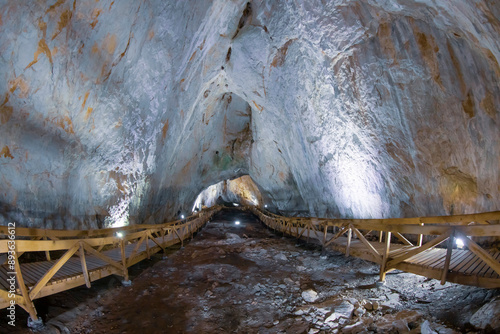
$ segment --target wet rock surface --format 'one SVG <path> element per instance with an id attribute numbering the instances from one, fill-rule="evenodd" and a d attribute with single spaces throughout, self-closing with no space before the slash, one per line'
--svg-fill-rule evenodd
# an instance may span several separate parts
<path id="1" fill-rule="evenodd" d="M 466 332 L 487 333 L 492 328 L 480 329 L 469 324 L 470 319 L 481 307 L 500 295 L 500 291 L 449 284 L 441 286 L 438 281 L 400 272 L 388 273 L 385 286 L 378 284 L 378 269 L 376 265 L 332 251 L 321 252 L 320 248 L 272 233 L 247 213 L 226 211 L 219 214 L 209 223 L 183 248 L 173 252 L 164 260 L 158 255 L 148 268 L 133 277 L 133 286 L 120 287 L 118 279 L 108 280 L 108 288 L 77 289 L 75 294 L 70 291 L 66 292 L 66 300 L 57 295 L 50 297 L 58 299 L 49 308 L 59 307 L 59 316 L 52 310 L 42 310 L 53 314 L 46 324 L 45 333 L 421 333 L 433 333 L 448 334 Z M 84 292 L 91 294 L 87 301 L 81 297 Z M 72 303 L 70 297 L 79 303 L 68 310 Z M 29 332 L 18 327 L 18 333 Z M 241 221 L 241 225 L 234 225 L 235 220 Z M 306 300 L 303 295 L 316 297 Z"/>

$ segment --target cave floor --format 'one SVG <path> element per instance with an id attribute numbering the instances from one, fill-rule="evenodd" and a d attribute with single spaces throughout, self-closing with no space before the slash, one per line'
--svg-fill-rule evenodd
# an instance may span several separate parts
<path id="1" fill-rule="evenodd" d="M 388 274 L 386 285 L 378 285 L 378 267 L 374 264 L 333 251 L 322 252 L 320 247 L 278 235 L 267 229 L 250 214 L 234 210 L 221 212 L 181 249 L 171 249 L 165 259 L 159 253 L 131 269 L 132 287 L 122 287 L 117 277 L 107 278 L 94 283 L 91 289 L 79 288 L 35 301 L 38 312 L 46 320 L 45 333 L 332 333 L 340 332 L 353 333 L 419 333 L 428 327 L 439 333 L 469 332 L 471 328 L 466 325 L 473 313 L 494 296 L 500 295 L 500 291 L 464 286 L 448 283 L 442 286 L 435 280 L 397 271 Z M 21 316 L 13 333 L 31 332 L 25 325 Z M 241 225 L 234 225 L 237 219 Z M 0 332 L 7 328 L 0 326 Z"/>

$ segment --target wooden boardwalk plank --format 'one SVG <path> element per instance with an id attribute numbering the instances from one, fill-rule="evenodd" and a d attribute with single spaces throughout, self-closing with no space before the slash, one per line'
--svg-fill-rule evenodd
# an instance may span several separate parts
<path id="1" fill-rule="evenodd" d="M 452 268 L 450 268 L 454 271 L 463 273 L 465 267 L 466 269 L 474 259 L 475 258 L 475 254 L 469 251 L 467 251 L 467 255 L 461 262 L 457 264 Z"/>

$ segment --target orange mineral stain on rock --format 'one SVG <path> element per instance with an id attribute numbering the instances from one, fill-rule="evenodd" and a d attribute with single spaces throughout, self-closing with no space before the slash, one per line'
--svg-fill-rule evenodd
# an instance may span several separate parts
<path id="1" fill-rule="evenodd" d="M 85 115 L 85 120 L 87 121 L 91 115 L 93 111 L 93 108 L 89 107 L 88 106 L 87 111 Z"/>
<path id="2" fill-rule="evenodd" d="M 55 32 L 52 37 L 52 40 L 54 40 L 69 23 L 71 20 L 72 16 L 72 12 L 69 10 L 65 10 L 61 15 Z"/>
<path id="3" fill-rule="evenodd" d="M 47 23 L 45 22 L 41 19 L 39 19 L 38 22 L 38 26 L 40 30 L 41 30 L 43 34 L 43 38 L 45 39 L 46 37 Z"/>
<path id="4" fill-rule="evenodd" d="M 474 109 L 474 98 L 471 92 L 472 91 L 469 91 L 466 98 L 462 103 L 462 108 L 463 106 L 464 111 L 467 115 L 470 118 L 474 117 L 475 114 Z"/>
<path id="5" fill-rule="evenodd" d="M 167 131 L 168 133 L 169 124 L 169 120 L 167 119 L 162 129 L 162 138 L 165 139 L 166 137 Z"/>
<path id="6" fill-rule="evenodd" d="M 10 119 L 12 115 L 13 111 L 13 107 L 11 106 L 7 106 L 3 105 L 1 106 L 0 107 L 0 124 L 3 124 L 7 123 Z"/>
<path id="7" fill-rule="evenodd" d="M 89 78 L 82 72 L 80 72 L 80 78 L 82 82 L 85 82 L 89 80 Z M 79 100 L 81 98 L 80 96 Z"/>
<path id="8" fill-rule="evenodd" d="M 461 93 L 465 95 L 466 91 L 466 85 L 459 61 L 452 46 L 448 40 L 447 42 L 447 46 L 448 52 L 452 61 L 452 63 L 455 69 L 455 71 L 457 75 L 460 86 Z"/>
<path id="9" fill-rule="evenodd" d="M 490 49 L 483 48 L 483 50 L 492 67 L 495 72 L 497 77 L 500 77 L 500 66 L 497 61 L 496 58 L 493 53 Z"/>
<path id="10" fill-rule="evenodd" d="M 290 39 L 292 40 L 288 40 L 282 47 L 278 49 L 278 51 L 272 61 L 271 66 L 274 67 L 282 66 L 284 64 L 286 57 L 288 48 L 295 39 Z"/>
<path id="11" fill-rule="evenodd" d="M 10 150 L 8 146 L 4 146 L 0 152 L 0 157 L 2 157 L 14 159 L 15 158 L 11 155 Z"/>
<path id="12" fill-rule="evenodd" d="M 282 182 L 284 182 L 286 178 L 285 174 L 284 173 L 280 171 L 278 174 L 279 177 Z"/>
<path id="13" fill-rule="evenodd" d="M 494 95 L 489 91 L 486 91 L 484 99 L 480 102 L 480 106 L 494 121 L 496 118 L 496 111 Z"/>
<path id="14" fill-rule="evenodd" d="M 197 52 L 197 50 L 195 50 L 189 60 L 190 63 L 194 58 Z"/>
<path id="15" fill-rule="evenodd" d="M 122 182 L 123 182 L 125 178 L 126 181 L 126 176 L 122 174 L 115 171 L 110 171 L 109 176 L 113 179 L 115 180 L 118 190 L 123 193 L 125 192 L 125 188 Z"/>
<path id="16" fill-rule="evenodd" d="M 10 93 L 14 93 L 19 87 L 19 95 L 17 95 L 21 98 L 25 98 L 28 97 L 29 91 L 29 86 L 27 82 L 23 79 L 24 78 L 20 76 L 16 78 L 10 81 L 9 80 L 10 88 Z"/>
<path id="17" fill-rule="evenodd" d="M 29 68 L 33 65 L 38 62 L 38 57 L 41 53 L 45 54 L 52 66 L 53 64 L 51 52 L 49 48 L 46 43 L 45 39 L 41 39 L 38 44 L 38 48 L 36 52 L 34 54 L 34 59 L 25 69 Z"/>
<path id="18" fill-rule="evenodd" d="M 69 116 L 65 116 L 63 117 L 58 119 L 55 123 L 57 125 L 63 129 L 63 130 L 69 134 L 74 134 L 73 125 L 71 120 Z"/>
<path id="19" fill-rule="evenodd" d="M 55 4 L 51 5 L 46 11 L 46 14 L 50 12 L 55 10 L 58 7 L 65 3 L 65 0 L 57 0 Z"/>
<path id="20" fill-rule="evenodd" d="M 443 89 L 442 80 L 441 82 L 439 66 L 437 57 L 437 53 L 439 50 L 434 38 L 432 35 L 428 35 L 427 34 L 415 30 L 416 41 L 424 61 L 430 72 L 435 82 Z"/>
<path id="21" fill-rule="evenodd" d="M 93 30 L 98 22 L 98 18 L 102 11 L 103 10 L 99 9 L 95 8 L 92 13 L 91 15 L 92 23 L 91 21 L 90 25 Z"/>
<path id="22" fill-rule="evenodd" d="M 257 109 L 260 111 L 258 112 L 262 112 L 264 108 L 256 103 L 255 101 L 252 101 Z"/>
<path id="23" fill-rule="evenodd" d="M 82 104 L 82 110 L 85 106 L 90 93 L 90 91 L 89 91 L 85 93 L 84 100 Z"/>
<path id="24" fill-rule="evenodd" d="M 92 47 L 91 52 L 91 53 L 96 54 L 98 54 L 100 50 L 99 51 L 99 47 L 97 43 L 98 42 L 95 42 Z"/>
<path id="25" fill-rule="evenodd" d="M 155 31 L 152 29 L 151 29 L 148 34 L 148 40 L 152 40 L 155 35 Z"/>
<path id="26" fill-rule="evenodd" d="M 109 35 L 111 34 L 107 34 L 103 42 L 103 48 L 105 48 L 107 50 L 108 54 L 112 54 L 114 53 L 116 49 L 117 43 L 116 35 L 115 34 Z"/>
<path id="27" fill-rule="evenodd" d="M 384 22 L 379 25 L 377 34 L 382 50 L 390 59 L 394 60 L 394 64 L 398 62 L 397 55 L 398 53 L 396 52 L 392 37 L 391 30 L 391 26 L 389 22 Z"/>

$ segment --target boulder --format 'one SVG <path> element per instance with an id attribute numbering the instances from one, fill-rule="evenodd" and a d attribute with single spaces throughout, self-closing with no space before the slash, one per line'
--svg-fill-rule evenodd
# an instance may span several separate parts
<path id="1" fill-rule="evenodd" d="M 318 299 L 318 295 L 317 292 L 311 289 L 310 289 L 303 291 L 301 295 L 303 296 L 302 297 L 305 301 L 310 303 L 314 302 Z"/>
<path id="2" fill-rule="evenodd" d="M 482 306 L 471 318 L 469 322 L 474 326 L 481 329 L 485 329 L 489 325 L 494 330 L 500 330 L 500 298 L 497 298 Z"/>

